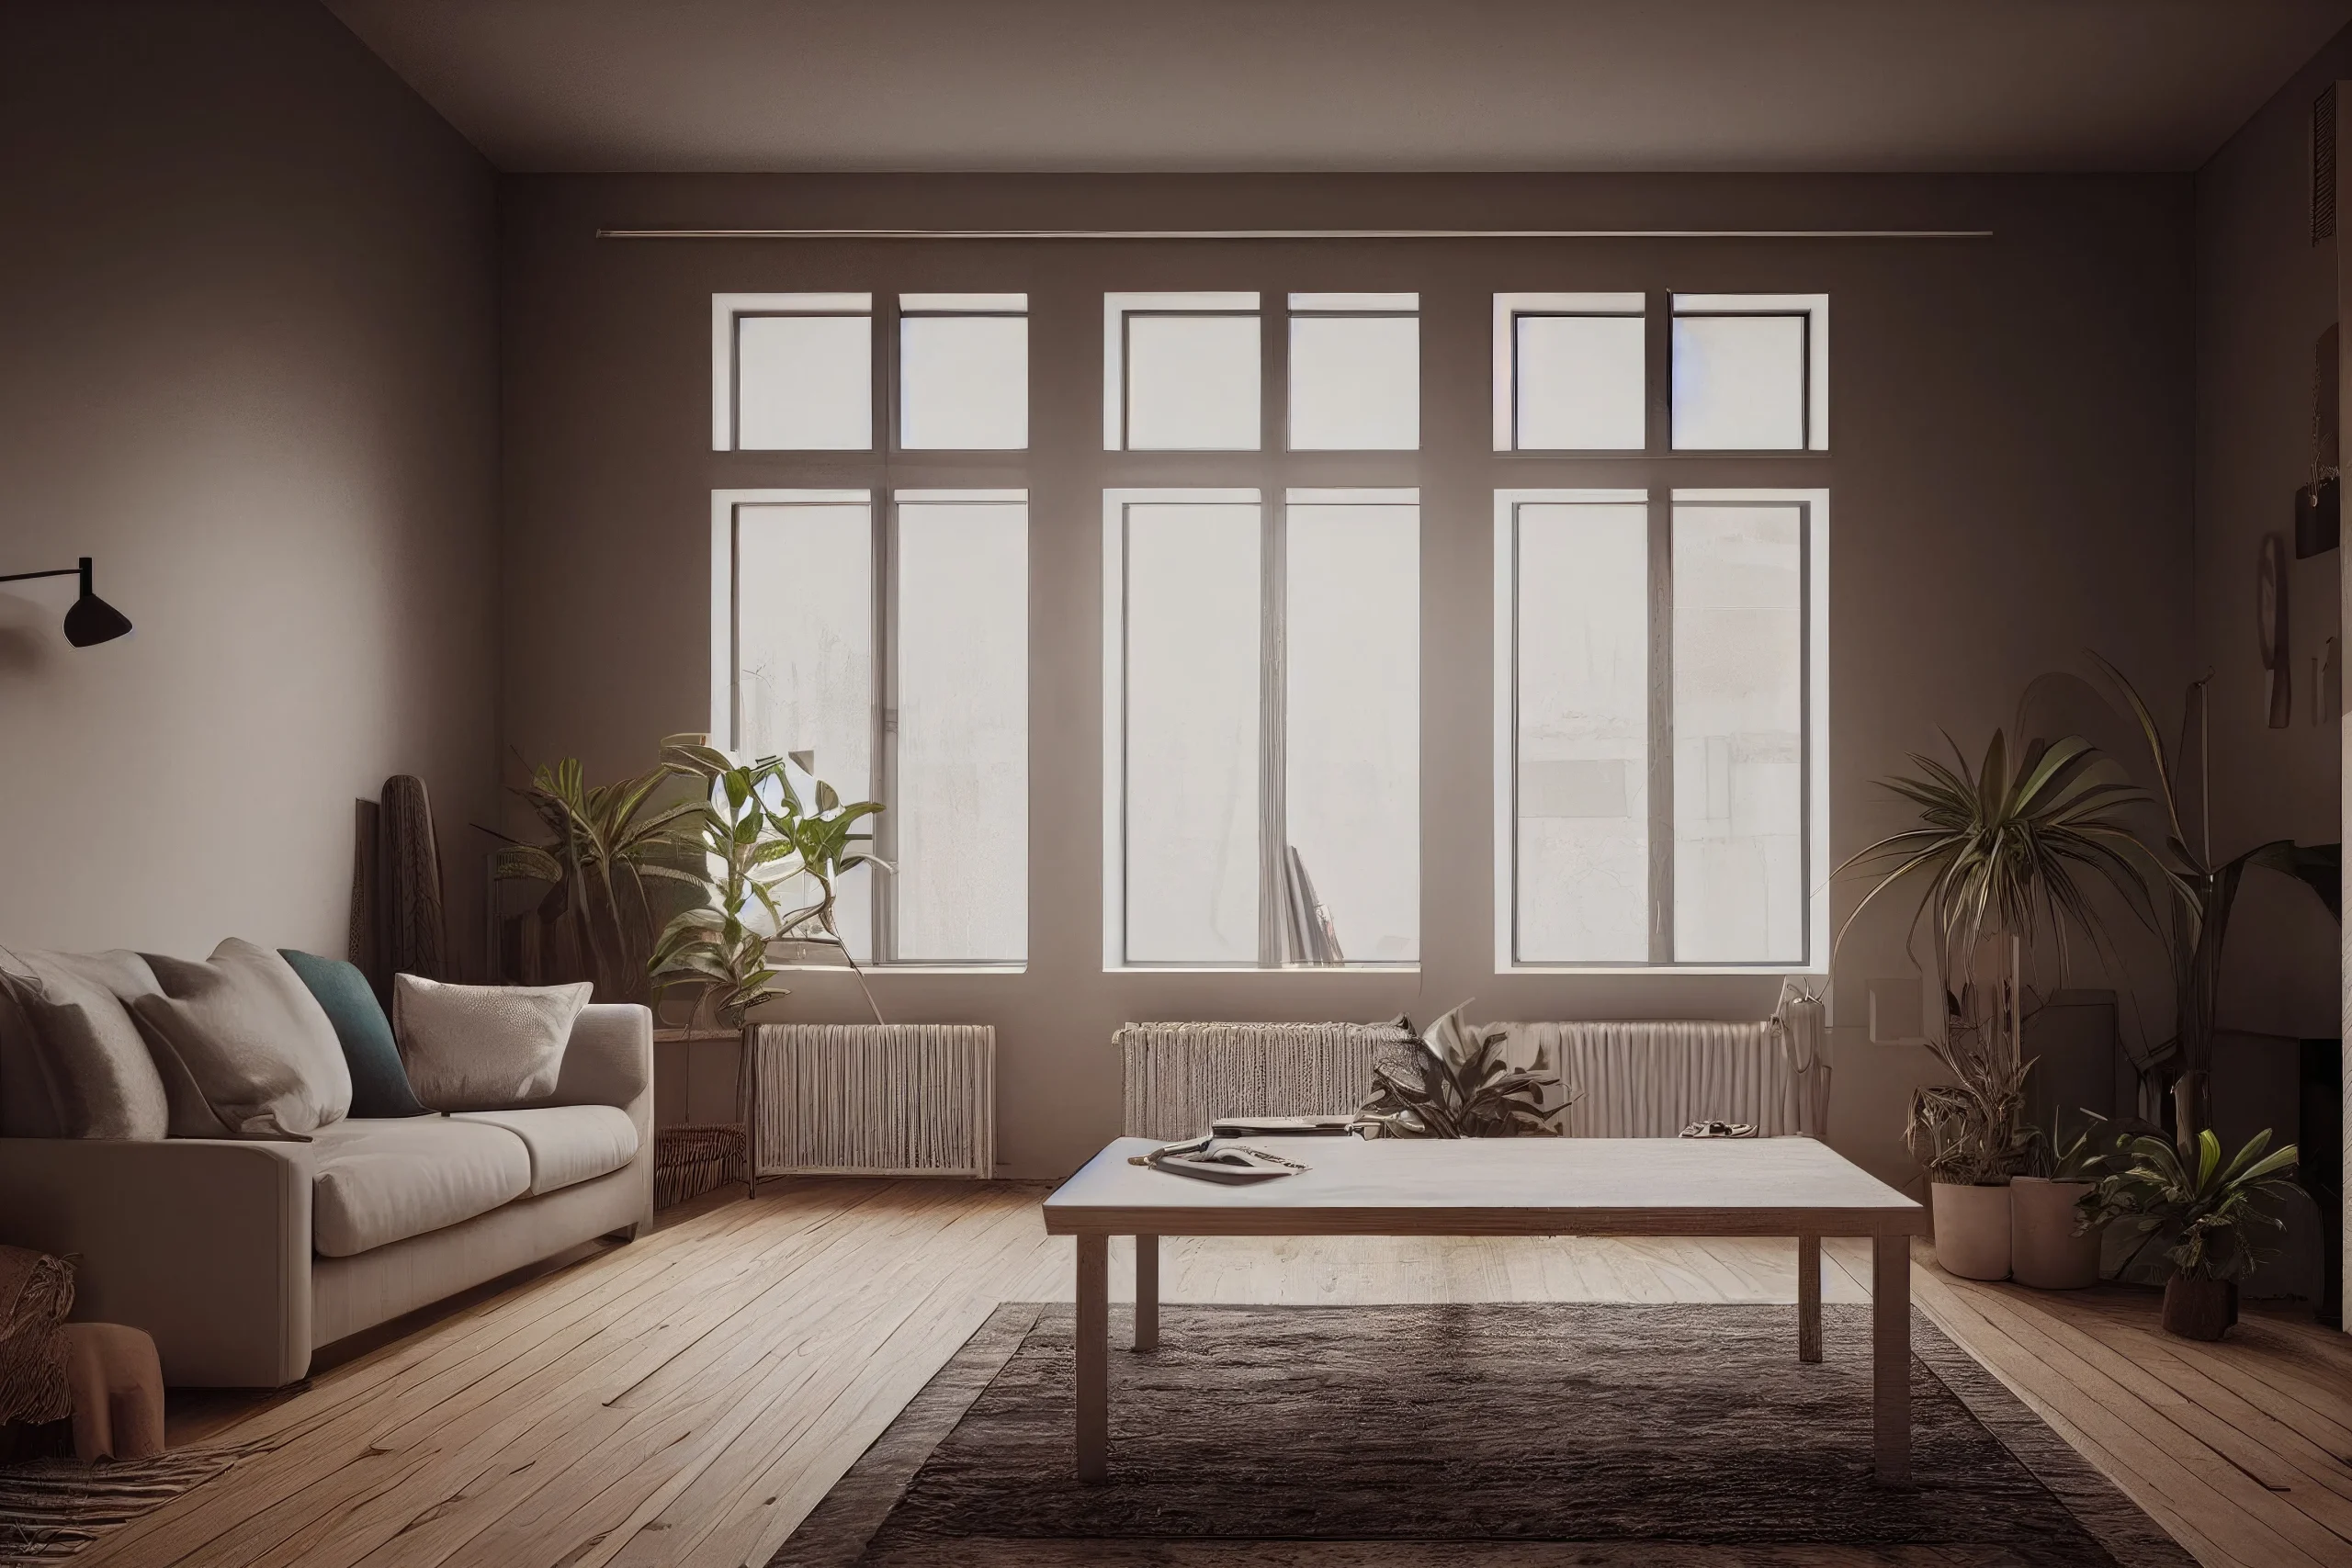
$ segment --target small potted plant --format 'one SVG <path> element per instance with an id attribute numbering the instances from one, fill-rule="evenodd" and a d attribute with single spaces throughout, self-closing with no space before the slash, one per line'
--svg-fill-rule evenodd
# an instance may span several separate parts
<path id="1" fill-rule="evenodd" d="M 1479 1029 L 1462 1021 L 1466 1002 L 1443 1014 L 1413 1040 L 1409 1064 L 1383 1065 L 1375 1070 L 1374 1090 L 1359 1115 L 1358 1131 L 1365 1137 L 1412 1138 L 1469 1138 L 1563 1135 L 1558 1123 L 1576 1099 L 1540 1055 L 1531 1069 L 1512 1068 L 1506 1055 L 1507 1032 L 1498 1028 Z M 1544 1101 L 1554 1089 L 1562 1089 L 1561 1103 L 1547 1109 Z"/>
<path id="2" fill-rule="evenodd" d="M 2198 1134 L 2193 1164 L 2166 1137 L 2143 1135 L 2129 1138 L 2106 1163 L 2110 1169 L 2081 1202 L 2081 1214 L 2090 1225 L 2117 1220 L 2143 1234 L 2142 1250 L 2162 1237 L 2177 1238 L 2165 1253 L 2176 1268 L 2165 1287 L 2162 1320 L 2165 1331 L 2188 1338 L 2218 1341 L 2235 1320 L 2237 1283 L 2268 1253 L 2254 1244 L 2256 1228 L 2283 1229 L 2283 1221 L 2267 1206 L 2285 1191 L 2299 1190 L 2291 1173 L 2298 1153 L 2292 1144 L 2269 1152 L 2270 1131 L 2263 1130 L 2225 1163 L 2220 1141 L 2210 1128 Z"/>
<path id="3" fill-rule="evenodd" d="M 2086 1222 L 2079 1205 L 2092 1193 L 2109 1156 L 2123 1140 L 2107 1130 L 2103 1119 L 2092 1114 L 2091 1122 L 2070 1140 L 2062 1141 L 2057 1117 L 2038 1156 L 2045 1171 L 2013 1175 L 2009 1188 L 2011 1273 L 2016 1281 L 2040 1290 L 2086 1289 L 2098 1281 L 2104 1224 Z"/>

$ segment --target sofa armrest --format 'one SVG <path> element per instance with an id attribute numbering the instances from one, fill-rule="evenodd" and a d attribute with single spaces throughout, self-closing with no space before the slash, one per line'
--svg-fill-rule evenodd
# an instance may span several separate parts
<path id="1" fill-rule="evenodd" d="M 0 1242 L 77 1256 L 74 1319 L 127 1324 L 148 1331 L 156 1341 L 166 1382 L 175 1386 L 278 1387 L 306 1375 L 311 1346 L 311 1231 L 313 1165 L 311 1145 L 305 1143 L 185 1139 L 152 1141 L 0 1138 Z"/>
<path id="2" fill-rule="evenodd" d="M 628 1109 L 650 1093 L 652 1081 L 652 1018 L 650 1010 L 639 1004 L 590 1004 L 582 1009 L 573 1026 L 565 1049 L 557 1085 L 549 1104 L 606 1105 Z"/>

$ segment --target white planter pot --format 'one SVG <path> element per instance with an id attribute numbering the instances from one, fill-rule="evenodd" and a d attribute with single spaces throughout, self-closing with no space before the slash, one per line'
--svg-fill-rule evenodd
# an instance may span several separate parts
<path id="1" fill-rule="evenodd" d="M 2009 1187 L 1957 1185 L 1937 1182 L 1931 1186 L 1931 1207 L 1938 1262 L 1947 1272 L 1965 1278 L 1988 1280 L 2006 1280 L 2011 1269 Z"/>
<path id="2" fill-rule="evenodd" d="M 2102 1235 L 2098 1229 L 2075 1235 L 2076 1201 L 2093 1189 L 2091 1182 L 2021 1177 L 2014 1178 L 2009 1189 L 2011 1270 L 2018 1282 L 2043 1290 L 2086 1289 L 2098 1281 Z"/>

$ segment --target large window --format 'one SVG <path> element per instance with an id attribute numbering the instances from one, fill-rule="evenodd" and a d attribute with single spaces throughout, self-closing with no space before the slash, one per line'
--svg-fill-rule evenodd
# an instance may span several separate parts
<path id="1" fill-rule="evenodd" d="M 719 491 L 715 498 L 714 552 L 727 637 L 714 650 L 714 728 L 737 754 L 794 756 L 848 799 L 880 798 L 891 808 L 876 819 L 878 851 L 899 869 L 891 878 L 855 873 L 843 883 L 838 919 L 852 952 L 861 962 L 970 964 L 1017 964 L 1025 957 L 1027 920 L 1027 503 L 1021 491 L 900 491 L 886 499 L 865 491 Z"/>
<path id="2" fill-rule="evenodd" d="M 1419 502 L 1413 491 L 1292 491 L 1272 502 L 1255 489 L 1110 491 L 1104 506 L 1106 962 L 1114 967 L 1411 964 L 1419 957 Z"/>
<path id="3" fill-rule="evenodd" d="M 1314 250 L 1111 247 L 1057 250 L 1051 294 L 1023 293 L 880 290 L 712 296 L 712 733 L 741 754 L 803 755 L 846 796 L 882 800 L 877 848 L 898 874 L 851 877 L 841 909 L 854 953 L 878 964 L 1016 966 L 1027 961 L 1031 851 L 1055 871 L 1056 908 L 1091 924 L 1063 820 L 1030 836 L 1031 695 L 1057 719 L 1038 731 L 1040 778 L 1091 793 L 1096 758 L 1073 756 L 1071 651 L 1092 660 L 1093 502 L 1101 511 L 1102 960 L 1108 971 L 1409 967 L 1420 962 L 1423 882 L 1444 908 L 1487 897 L 1485 864 L 1422 864 L 1422 808 L 1473 788 L 1487 748 L 1446 749 L 1444 779 L 1421 779 L 1421 713 L 1487 709 L 1458 653 L 1492 632 L 1493 902 L 1498 970 L 1784 971 L 1824 967 L 1827 950 L 1828 302 L 1824 295 L 1558 288 L 1435 297 L 1425 322 L 1410 246 L 1302 264 Z M 1037 286 L 1020 248 L 884 252 L 917 288 L 955 288 L 961 275 Z M 1515 282 L 1576 284 L 1585 253 L 1495 249 Z M 1492 599 L 1461 576 L 1493 531 Z M 1032 593 L 1056 663 L 1030 669 Z M 1424 587 L 1433 647 L 1457 650 L 1423 680 Z M 1691 280 L 1721 283 L 1720 255 L 1694 250 Z M 1120 292 L 1192 277 L 1251 288 Z M 1491 408 L 1461 375 L 1488 355 Z"/>
<path id="4" fill-rule="evenodd" d="M 1826 677 L 1817 614 L 1826 584 L 1826 493 L 1816 491 L 1503 491 L 1496 498 L 1497 864 L 1498 960 L 1510 966 L 1802 967 L 1823 958 Z"/>

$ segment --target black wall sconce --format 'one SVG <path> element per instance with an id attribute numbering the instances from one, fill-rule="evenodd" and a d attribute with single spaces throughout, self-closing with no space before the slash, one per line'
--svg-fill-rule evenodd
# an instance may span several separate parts
<path id="1" fill-rule="evenodd" d="M 93 558 L 80 558 L 76 568 L 0 575 L 0 583 L 79 574 L 81 594 L 64 616 L 63 628 L 69 644 L 81 649 L 126 636 L 132 630 L 132 623 L 117 609 L 95 594 L 93 587 Z"/>

